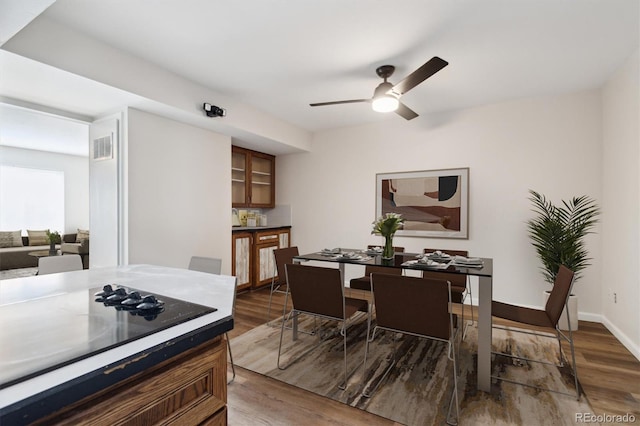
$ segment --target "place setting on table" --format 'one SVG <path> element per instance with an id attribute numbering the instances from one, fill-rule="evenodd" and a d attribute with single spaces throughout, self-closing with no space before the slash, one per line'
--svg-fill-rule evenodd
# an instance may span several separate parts
<path id="1" fill-rule="evenodd" d="M 328 259 L 333 260 L 349 262 L 367 262 L 373 259 L 376 255 L 380 255 L 382 252 L 382 247 L 372 248 L 364 250 L 348 249 L 344 250 L 340 248 L 324 249 L 319 252 L 320 255 Z"/>
<path id="2" fill-rule="evenodd" d="M 412 259 L 404 262 L 400 265 L 407 268 L 422 269 L 448 269 L 450 266 L 468 268 L 483 268 L 484 262 L 482 258 L 474 257 L 468 257 L 457 255 L 453 256 L 438 250 L 430 253 L 419 254 L 415 255 L 416 259 Z"/>
<path id="3" fill-rule="evenodd" d="M 389 262 L 387 266 L 394 266 L 408 269 L 453 270 L 457 268 L 482 269 L 485 265 L 484 259 L 477 257 L 467 257 L 459 255 L 450 255 L 439 250 L 429 253 L 418 254 L 406 253 L 394 253 L 395 256 L 400 256 L 403 262 Z M 384 266 L 383 247 L 370 247 L 366 249 L 359 249 L 325 248 L 320 251 L 306 256 L 315 256 L 323 260 L 332 261 L 354 263 L 372 263 L 379 264 L 379 259 Z"/>
<path id="4" fill-rule="evenodd" d="M 401 253 L 396 253 L 393 246 L 393 238 L 396 232 L 401 229 L 405 221 L 401 214 L 388 213 L 376 219 L 372 224 L 371 233 L 385 238 L 385 246 L 369 246 L 365 249 L 360 250 L 356 249 L 326 248 L 310 256 L 316 255 L 327 261 L 334 261 L 350 263 L 373 263 L 379 265 L 413 269 L 446 270 L 452 271 L 458 268 L 469 268 L 481 269 L 485 266 L 482 258 L 448 254 L 438 250 L 428 253 L 419 254 Z"/>

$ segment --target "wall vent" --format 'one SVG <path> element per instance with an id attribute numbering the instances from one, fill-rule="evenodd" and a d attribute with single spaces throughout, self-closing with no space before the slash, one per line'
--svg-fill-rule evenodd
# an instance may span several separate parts
<path id="1" fill-rule="evenodd" d="M 109 135 L 93 140 L 93 160 L 100 160 L 111 159 L 113 158 L 112 139 L 111 135 Z"/>

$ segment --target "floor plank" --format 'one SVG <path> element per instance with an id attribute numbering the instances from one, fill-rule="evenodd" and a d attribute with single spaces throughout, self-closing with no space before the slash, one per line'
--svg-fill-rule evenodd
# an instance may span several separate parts
<path id="1" fill-rule="evenodd" d="M 245 369 L 239 368 L 234 382 L 229 386 L 228 397 L 228 424 L 233 425 L 335 425 L 354 426 L 361 425 L 382 426 L 395 425 L 396 423 L 361 410 L 352 408 L 341 403 L 263 376 Z"/>

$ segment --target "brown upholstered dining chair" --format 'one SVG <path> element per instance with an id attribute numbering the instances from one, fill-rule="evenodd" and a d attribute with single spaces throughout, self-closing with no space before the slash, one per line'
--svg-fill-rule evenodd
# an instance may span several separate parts
<path id="1" fill-rule="evenodd" d="M 579 386 L 576 366 L 574 345 L 568 309 L 566 311 L 569 324 L 568 331 L 568 336 L 561 332 L 558 325 L 562 312 L 566 307 L 567 301 L 572 289 L 575 273 L 563 265 L 561 265 L 556 276 L 553 288 L 544 309 L 536 309 L 514 305 L 496 301 L 492 301 L 492 315 L 501 318 L 520 323 L 529 325 L 554 329 L 559 346 L 559 360 L 560 366 L 564 366 L 564 358 L 562 352 L 561 338 L 569 342 L 572 360 L 572 366 L 576 390 L 576 399 L 580 399 L 581 390 Z M 565 394 L 564 392 L 502 378 L 498 376 L 491 376 L 497 380 L 507 381 L 548 391 Z M 493 327 L 545 337 L 554 337 L 549 335 L 494 325 Z M 545 361 L 529 359 L 503 353 L 496 353 L 509 357 L 548 364 L 552 364 Z"/>
<path id="2" fill-rule="evenodd" d="M 369 291 L 371 290 L 370 281 L 370 277 L 371 273 L 382 273 L 396 275 L 402 275 L 402 269 L 398 268 L 389 268 L 372 265 L 365 265 L 365 275 L 361 277 L 350 279 L 350 288 L 355 289 Z M 404 247 L 393 247 L 395 252 L 404 252 Z M 373 245 L 369 245 L 368 248 L 371 249 L 378 246 Z"/>
<path id="3" fill-rule="evenodd" d="M 325 319 L 338 321 L 342 323 L 340 333 L 343 339 L 344 378 L 338 388 L 345 389 L 347 381 L 360 364 L 349 374 L 347 370 L 347 321 L 358 312 L 369 312 L 369 303 L 365 300 L 345 297 L 340 269 L 294 264 L 285 265 L 287 284 L 287 292 L 285 298 L 285 306 L 290 293 L 293 307 L 291 313 L 294 318 L 302 314 L 306 314 Z M 277 361 L 278 368 L 285 369 L 298 359 L 317 347 L 312 347 L 295 358 L 288 361 L 287 365 L 283 366 L 280 360 L 286 319 L 283 315 Z"/>
<path id="4" fill-rule="evenodd" d="M 462 320 L 463 330 L 462 339 L 466 336 L 465 309 L 465 300 L 469 298 L 469 308 L 471 312 L 471 324 L 475 323 L 475 318 L 473 310 L 471 288 L 468 284 L 468 277 L 465 275 L 452 273 L 434 272 L 424 270 L 423 273 L 423 278 L 444 279 L 451 282 L 452 298 L 452 303 L 462 304 Z M 439 251 L 450 256 L 461 256 L 468 257 L 468 251 L 464 250 L 436 249 L 426 248 L 422 252 L 426 254 Z"/>
<path id="5" fill-rule="evenodd" d="M 286 287 L 285 264 L 292 264 L 294 257 L 299 255 L 299 250 L 297 246 L 290 247 L 273 250 L 276 268 L 276 275 L 272 278 L 267 315 L 267 321 L 271 320 L 270 314 L 272 303 L 272 298 L 274 293 L 286 293 Z M 283 316 L 286 309 L 286 303 L 283 309 Z"/>
<path id="6" fill-rule="evenodd" d="M 398 333 L 445 342 L 448 346 L 448 357 L 453 363 L 453 389 L 447 417 L 447 423 L 456 425 L 459 414 L 459 405 L 457 383 L 457 363 L 455 339 L 456 315 L 452 312 L 451 299 L 452 295 L 451 284 L 446 280 L 372 273 L 371 278 L 371 283 L 376 315 L 376 324 L 366 344 L 364 365 L 365 369 L 364 378 L 365 382 L 370 376 L 366 369 L 367 357 L 369 345 L 375 338 L 378 329 L 392 331 L 394 343 L 389 365 L 380 379 L 372 390 L 366 385 L 363 391 L 363 397 L 371 397 L 384 381 L 396 363 L 396 342 Z M 451 419 L 451 410 L 454 399 L 456 404 L 456 414 L 455 421 Z"/>

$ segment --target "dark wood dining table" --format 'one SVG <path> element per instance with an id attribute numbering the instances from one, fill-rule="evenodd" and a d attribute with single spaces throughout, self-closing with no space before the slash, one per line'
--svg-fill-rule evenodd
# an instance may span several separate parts
<path id="1" fill-rule="evenodd" d="M 477 366 L 477 389 L 489 392 L 491 387 L 491 352 L 492 330 L 492 317 L 491 313 L 492 297 L 493 259 L 489 258 L 480 258 L 482 262 L 481 267 L 472 267 L 460 266 L 451 261 L 445 268 L 430 266 L 417 262 L 413 264 L 409 261 L 415 261 L 418 255 L 417 253 L 395 253 L 393 259 L 384 259 L 378 254 L 367 254 L 364 250 L 352 249 L 341 249 L 333 253 L 322 251 L 299 255 L 294 258 L 294 262 L 299 263 L 305 261 L 310 261 L 338 263 L 344 281 L 346 265 L 372 265 L 391 268 L 398 268 L 412 270 L 426 270 L 433 272 L 451 273 L 478 277 L 478 321 L 477 325 L 478 333 Z M 363 258 L 349 258 L 345 253 L 352 253 Z M 298 330 L 294 321 L 294 334 Z"/>

